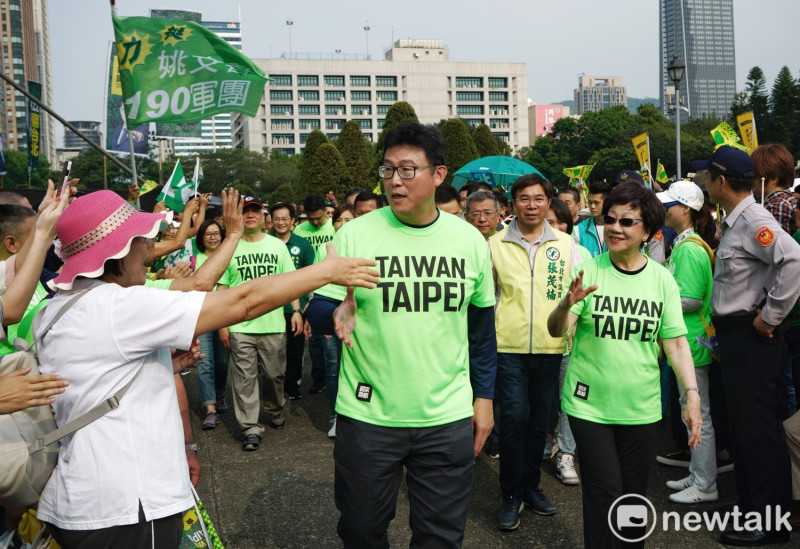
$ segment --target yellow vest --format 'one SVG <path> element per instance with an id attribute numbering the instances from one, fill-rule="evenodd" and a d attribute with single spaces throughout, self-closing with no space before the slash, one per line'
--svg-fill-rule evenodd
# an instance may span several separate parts
<path id="1" fill-rule="evenodd" d="M 521 235 L 516 231 L 509 233 L 508 227 L 489 238 L 492 261 L 501 293 L 495 316 L 498 352 L 529 354 L 563 354 L 566 347 L 566 337 L 551 338 L 547 329 L 547 319 L 569 285 L 572 241 L 570 236 L 545 225 L 536 254 L 533 272 L 531 268 L 528 253 L 520 241 Z"/>

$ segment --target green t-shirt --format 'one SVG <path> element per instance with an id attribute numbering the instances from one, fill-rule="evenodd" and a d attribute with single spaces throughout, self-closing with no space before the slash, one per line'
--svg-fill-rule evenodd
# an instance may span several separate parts
<path id="1" fill-rule="evenodd" d="M 241 239 L 238 244 L 228 267 L 219 280 L 219 284 L 234 287 L 259 277 L 295 271 L 294 265 L 286 246 L 281 240 L 269 235 L 265 235 L 259 242 L 249 242 Z M 229 327 L 230 332 L 237 333 L 259 334 L 282 333 L 286 331 L 286 325 L 282 306 L 255 319 L 243 322 Z"/>
<path id="2" fill-rule="evenodd" d="M 488 246 L 480 233 L 457 217 L 440 213 L 436 221 L 425 227 L 409 227 L 398 221 L 390 208 L 382 208 L 349 222 L 337 233 L 333 243 L 338 255 L 376 260 L 381 274 L 381 284 L 375 289 L 355 288 L 357 305 L 356 326 L 352 335 L 353 349 L 344 345 L 336 407 L 337 413 L 371 424 L 392 427 L 425 427 L 445 424 L 472 416 L 472 391 L 469 377 L 467 309 L 470 304 L 480 307 L 493 307 L 495 302 Z"/>
<path id="3" fill-rule="evenodd" d="M 673 249 L 668 265 L 668 269 L 673 275 L 679 287 L 680 297 L 703 300 L 700 310 L 682 313 L 687 330 L 687 337 L 695 367 L 705 366 L 713 362 L 710 352 L 696 341 L 696 336 L 707 337 L 700 315 L 701 310 L 707 322 L 711 322 L 711 312 L 710 299 L 712 291 L 713 275 L 708 254 L 702 246 L 689 240 L 683 240 L 678 246 Z"/>
<path id="4" fill-rule="evenodd" d="M 326 223 L 319 228 L 315 228 L 310 222 L 306 221 L 297 226 L 292 233 L 306 239 L 311 245 L 316 255 L 320 247 L 324 248 L 324 244 L 332 240 L 335 234 L 335 230 L 330 219 L 326 219 Z"/>
<path id="5" fill-rule="evenodd" d="M 314 251 L 311 245 L 306 239 L 291 233 L 289 239 L 285 244 L 292 260 L 294 267 L 298 270 L 307 266 L 314 264 Z M 309 299 L 308 293 L 300 297 L 300 304 L 301 310 L 304 309 Z M 293 313 L 293 308 L 290 302 L 284 306 L 284 313 Z"/>
<path id="6" fill-rule="evenodd" d="M 148 278 L 145 281 L 144 286 L 158 289 L 169 290 L 172 283 L 173 279 L 160 279 L 152 280 Z"/>
<path id="7" fill-rule="evenodd" d="M 607 252 L 582 264 L 584 288 L 596 283 L 599 288 L 572 307 L 571 312 L 578 314 L 571 358 L 562 392 L 562 410 L 571 416 L 603 424 L 646 424 L 661 419 L 659 352 L 658 338 L 673 338 L 686 334 L 677 284 L 667 269 L 650 259 L 642 271 L 632 275 L 619 272 L 612 264 Z M 573 279 L 577 276 L 578 268 L 572 272 Z"/>

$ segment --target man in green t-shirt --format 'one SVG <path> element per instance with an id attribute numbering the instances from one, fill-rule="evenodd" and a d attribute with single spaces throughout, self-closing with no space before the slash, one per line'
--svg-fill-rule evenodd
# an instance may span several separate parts
<path id="1" fill-rule="evenodd" d="M 406 468 L 413 546 L 460 547 L 466 523 L 475 458 L 491 429 L 496 353 L 494 326 L 494 293 L 487 245 L 479 233 L 459 219 L 436 209 L 433 194 L 447 175 L 445 143 L 435 127 L 406 122 L 386 135 L 384 160 L 377 173 L 384 179 L 389 205 L 347 223 L 335 236 L 333 244 L 339 255 L 373 258 L 378 262 L 382 280 L 377 289 L 351 292 L 333 315 L 344 344 L 336 405 L 335 480 L 336 504 L 341 513 L 337 531 L 347 547 L 388 547 L 387 528 L 395 513 L 395 504 L 404 464 Z"/>
<path id="2" fill-rule="evenodd" d="M 284 408 L 285 404 L 284 387 L 286 360 L 286 326 L 281 308 L 254 319 L 220 330 L 220 339 L 231 352 L 230 371 L 233 391 L 235 415 L 245 436 L 242 448 L 246 451 L 253 451 L 258 448 L 264 428 L 258 421 L 260 407 L 258 375 L 259 363 L 263 369 L 265 385 L 262 389 L 264 407 L 270 414 L 270 426 L 277 429 L 283 428 L 285 421 Z M 244 233 L 229 265 L 219 282 L 218 290 L 235 287 L 255 278 L 294 271 L 294 264 L 284 243 L 274 237 L 261 232 L 262 204 L 253 197 L 246 197 L 244 204 Z M 302 329 L 302 318 L 299 300 L 294 300 L 291 307 L 298 312 L 292 316 L 291 322 L 295 329 Z"/>
<path id="3" fill-rule="evenodd" d="M 308 301 L 308 294 L 300 297 L 300 309 L 294 309 L 291 304 L 287 304 L 284 308 L 287 341 L 286 350 L 286 365 L 285 392 L 290 400 L 300 399 L 301 395 L 298 384 L 302 376 L 302 364 L 304 351 L 305 337 L 302 329 L 296 330 L 293 326 L 293 320 L 296 314 L 304 310 Z M 314 250 L 308 241 L 292 232 L 296 217 L 294 205 L 280 202 L 270 208 L 275 237 L 285 243 L 296 270 L 314 264 Z"/>

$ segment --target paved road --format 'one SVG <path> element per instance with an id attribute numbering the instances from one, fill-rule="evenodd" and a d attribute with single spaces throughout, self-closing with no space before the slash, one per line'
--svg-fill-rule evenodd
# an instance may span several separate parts
<path id="1" fill-rule="evenodd" d="M 342 546 L 335 532 L 338 515 L 333 498 L 333 442 L 325 436 L 329 427 L 326 394 L 304 395 L 302 399 L 288 402 L 286 427 L 281 430 L 267 429 L 258 452 L 241 451 L 239 430 L 232 412 L 221 415 L 222 421 L 215 430 L 203 432 L 196 373 L 184 377 L 192 406 L 195 439 L 200 447 L 199 456 L 203 469 L 198 491 L 227 549 L 304 548 L 317 549 Z M 476 461 L 473 492 L 464 544 L 464 548 L 573 548 L 582 546 L 581 487 L 565 487 L 555 477 L 554 463 L 548 462 L 543 465 L 542 490 L 559 508 L 552 517 L 541 517 L 526 509 L 522 515 L 520 528 L 512 533 L 497 530 L 495 519 L 499 505 L 498 462 L 482 454 Z M 718 502 L 688 507 L 670 503 L 665 481 L 683 477 L 687 470 L 661 466 L 654 462 L 648 492 L 660 518 L 662 512 L 712 511 L 735 503 L 734 474 L 721 475 L 719 481 L 720 498 Z M 648 547 L 669 548 L 673 547 L 716 548 L 718 532 L 710 533 L 703 528 L 696 532 L 663 532 L 659 521 L 647 543 Z M 398 498 L 397 515 L 390 527 L 391 547 L 407 547 L 411 538 L 408 523 L 408 501 L 404 484 Z M 658 451 L 669 449 L 669 430 L 667 426 L 659 434 Z M 788 548 L 800 545 L 800 534 L 794 534 L 794 543 L 771 547 Z M 304 387 L 310 387 L 310 380 L 305 378 Z"/>

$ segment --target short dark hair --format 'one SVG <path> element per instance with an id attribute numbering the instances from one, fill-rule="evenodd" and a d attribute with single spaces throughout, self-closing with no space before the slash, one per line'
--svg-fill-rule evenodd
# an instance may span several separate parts
<path id="1" fill-rule="evenodd" d="M 468 196 L 475 192 L 482 190 L 492 191 L 491 185 L 485 182 L 481 181 L 476 182 L 474 181 L 469 183 L 467 187 L 467 194 Z"/>
<path id="2" fill-rule="evenodd" d="M 602 194 L 607 195 L 611 192 L 614 187 L 610 184 L 605 181 L 596 181 L 588 185 L 588 194 Z"/>
<path id="3" fill-rule="evenodd" d="M 336 222 L 341 216 L 345 211 L 349 211 L 355 218 L 355 209 L 353 205 L 346 202 L 336 207 L 332 218 L 332 222 Z"/>
<path id="4" fill-rule="evenodd" d="M 121 262 L 123 258 L 116 258 L 112 259 L 109 259 L 104 262 L 103 269 L 103 274 L 110 274 L 118 277 L 122 275 Z"/>
<path id="5" fill-rule="evenodd" d="M 383 143 L 384 151 L 396 146 L 405 145 L 418 148 L 423 150 L 429 163 L 434 166 L 446 165 L 446 147 L 443 139 L 437 128 L 433 125 L 425 125 L 414 122 L 404 122 L 392 130 L 387 133 Z"/>
<path id="6" fill-rule="evenodd" d="M 779 188 L 788 188 L 794 185 L 794 162 L 791 154 L 787 148 L 783 145 L 778 143 L 766 143 L 758 146 L 752 153 L 751 157 L 755 179 L 776 180 Z"/>
<path id="7" fill-rule="evenodd" d="M 220 231 L 220 243 L 225 239 L 226 233 L 225 228 L 213 218 L 204 221 L 199 228 L 195 239 L 196 245 L 199 251 L 205 253 L 206 251 L 205 245 L 203 238 L 207 230 L 211 225 L 215 225 L 219 227 Z"/>
<path id="8" fill-rule="evenodd" d="M 566 233 L 571 235 L 573 231 L 573 226 L 574 224 L 571 212 L 565 202 L 557 198 L 552 198 L 549 208 L 554 212 L 559 222 L 564 223 L 567 225 Z"/>
<path id="9" fill-rule="evenodd" d="M 665 212 L 663 204 L 656 196 L 654 191 L 643 186 L 636 182 L 627 182 L 618 185 L 605 197 L 601 215 L 607 215 L 611 208 L 616 205 L 628 205 L 632 208 L 640 209 L 643 226 L 650 238 L 664 226 Z"/>
<path id="10" fill-rule="evenodd" d="M 434 199 L 436 204 L 442 204 L 447 203 L 453 201 L 459 202 L 460 198 L 456 189 L 450 185 L 445 184 L 441 184 L 436 188 L 435 193 Z"/>
<path id="11" fill-rule="evenodd" d="M 572 187 L 566 187 L 566 188 L 558 190 L 557 195 L 564 194 L 570 194 L 576 204 L 580 204 L 580 194 L 576 188 Z"/>
<path id="12" fill-rule="evenodd" d="M 9 190 L 0 190 L 0 204 L 10 204 L 23 205 L 23 203 L 29 203 L 28 199 L 19 193 Z"/>
<path id="13" fill-rule="evenodd" d="M 303 204 L 304 211 L 308 214 L 308 213 L 325 209 L 326 202 L 322 196 L 312 194 L 307 196 L 304 201 Z"/>
<path id="14" fill-rule="evenodd" d="M 498 203 L 503 206 L 507 207 L 509 205 L 509 201 L 505 192 L 499 189 L 494 189 L 492 192 L 495 196 Z"/>
<path id="15" fill-rule="evenodd" d="M 347 201 L 350 197 L 355 196 L 367 190 L 361 187 L 356 187 L 351 189 L 345 194 L 345 199 L 343 200 Z"/>
<path id="16" fill-rule="evenodd" d="M 279 202 L 269 208 L 269 212 L 272 216 L 276 210 L 281 209 L 287 209 L 289 212 L 289 214 L 292 219 L 296 218 L 296 212 L 294 207 L 291 203 Z M 314 211 L 316 210 L 311 210 Z"/>
<path id="17" fill-rule="evenodd" d="M 359 202 L 364 202 L 372 200 L 376 200 L 376 205 L 380 206 L 380 200 L 379 196 L 375 194 L 370 191 L 363 191 L 356 196 L 353 204 L 354 208 L 356 207 Z"/>
<path id="18" fill-rule="evenodd" d="M 517 193 L 533 185 L 541 185 L 548 199 L 552 199 L 554 196 L 554 188 L 551 182 L 542 176 L 534 173 L 524 175 L 515 181 L 511 188 L 512 199 L 516 199 Z"/>
<path id="19" fill-rule="evenodd" d="M 28 218 L 36 216 L 36 212 L 30 208 L 14 204 L 0 204 L 0 238 L 4 238 L 9 235 L 17 237 L 24 237 L 21 233 L 24 229 L 24 224 Z"/>
<path id="20" fill-rule="evenodd" d="M 747 179 L 735 178 L 724 174 L 712 168 L 709 172 L 709 177 L 708 182 L 712 181 L 720 176 L 724 176 L 726 180 L 734 192 L 738 193 L 751 192 L 753 188 L 754 183 L 752 179 Z"/>

